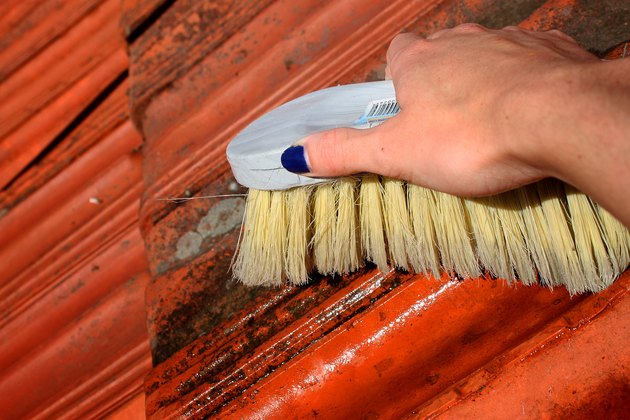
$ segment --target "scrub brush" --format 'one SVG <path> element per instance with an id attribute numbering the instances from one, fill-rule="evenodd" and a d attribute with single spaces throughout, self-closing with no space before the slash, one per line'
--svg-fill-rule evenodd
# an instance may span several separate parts
<path id="1" fill-rule="evenodd" d="M 312 178 L 287 172 L 279 162 L 282 152 L 297 141 L 315 132 L 340 127 L 371 128 L 400 112 L 391 80 L 334 87 L 314 92 L 282 105 L 250 124 L 228 145 L 227 156 L 237 181 L 249 188 L 243 225 L 232 267 L 234 276 L 248 286 L 276 286 L 287 282 L 297 285 L 308 283 L 310 273 L 339 275 L 355 271 L 369 261 L 383 271 L 394 268 L 439 276 L 444 272 L 466 278 L 487 275 L 512 281 L 519 280 L 527 285 L 566 286 L 570 293 L 595 292 L 608 287 L 630 264 L 630 234 L 627 228 L 588 197 L 571 186 L 554 179 L 548 179 L 516 190 L 485 198 L 462 198 L 372 174 L 332 179 Z"/>

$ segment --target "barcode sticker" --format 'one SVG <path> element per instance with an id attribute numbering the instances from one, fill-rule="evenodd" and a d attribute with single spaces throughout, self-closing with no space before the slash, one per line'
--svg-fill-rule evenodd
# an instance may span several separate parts
<path id="1" fill-rule="evenodd" d="M 353 127 L 356 128 L 371 128 L 376 126 L 388 119 L 396 115 L 400 112 L 400 107 L 395 98 L 389 98 L 387 99 L 372 101 L 368 104 L 365 111 L 361 117 L 354 122 Z"/>

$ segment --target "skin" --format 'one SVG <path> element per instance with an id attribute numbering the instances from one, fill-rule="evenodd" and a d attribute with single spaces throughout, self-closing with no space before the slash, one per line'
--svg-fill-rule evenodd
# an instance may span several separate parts
<path id="1" fill-rule="evenodd" d="M 401 179 L 436 190 L 467 197 L 490 195 L 519 187 L 547 177 L 555 177 L 575 186 L 606 208 L 626 225 L 630 227 L 630 76 L 630 60 L 603 61 L 583 49 L 569 36 L 558 31 L 534 32 L 515 27 L 492 30 L 473 24 L 465 24 L 452 29 L 442 30 L 425 39 L 412 34 L 400 34 L 392 41 L 387 54 L 387 74 L 393 81 L 401 108 L 401 114 L 370 130 L 338 129 L 309 136 L 301 142 L 304 146 L 312 176 L 339 176 L 368 172 Z"/>

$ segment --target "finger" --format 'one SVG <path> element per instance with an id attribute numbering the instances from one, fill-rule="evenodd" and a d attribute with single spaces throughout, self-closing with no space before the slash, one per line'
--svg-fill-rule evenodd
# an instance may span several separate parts
<path id="1" fill-rule="evenodd" d="M 391 80 L 392 78 L 390 69 L 389 65 L 386 65 L 385 70 L 385 80 Z"/>
<path id="2" fill-rule="evenodd" d="M 333 177 L 350 175 L 362 172 L 373 172 L 376 143 L 380 132 L 380 126 L 370 129 L 364 129 L 340 128 L 313 134 L 303 139 L 296 145 L 289 148 L 283 153 L 281 161 L 284 168 L 291 172 L 320 177 Z"/>

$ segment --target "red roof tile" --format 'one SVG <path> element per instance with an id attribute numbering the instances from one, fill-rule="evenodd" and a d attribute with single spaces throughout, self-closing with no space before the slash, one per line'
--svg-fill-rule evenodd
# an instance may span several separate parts
<path id="1" fill-rule="evenodd" d="M 6 418 L 78 418 L 103 416 L 142 391 L 142 379 L 150 367 L 149 346 L 145 323 L 144 291 L 149 281 L 143 241 L 138 230 L 139 199 L 142 189 L 140 148 L 143 141 L 130 122 L 127 107 L 127 59 L 125 42 L 117 25 L 121 15 L 119 1 L 56 0 L 34 1 L 8 0 L 0 6 L 0 297 L 0 413 Z"/>

